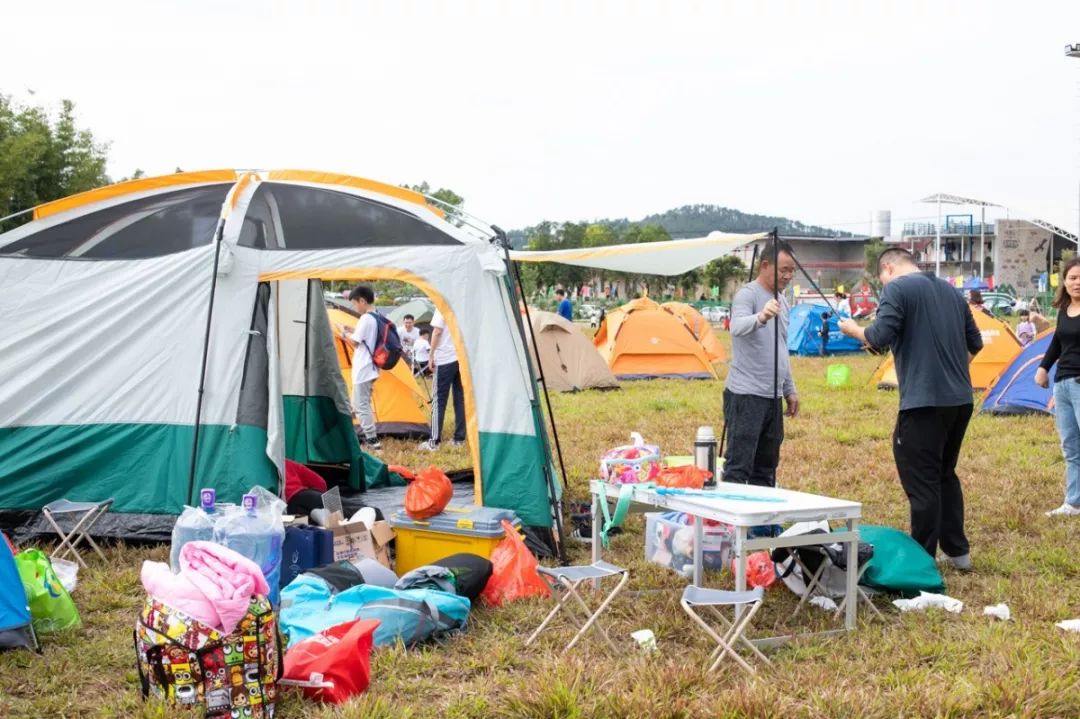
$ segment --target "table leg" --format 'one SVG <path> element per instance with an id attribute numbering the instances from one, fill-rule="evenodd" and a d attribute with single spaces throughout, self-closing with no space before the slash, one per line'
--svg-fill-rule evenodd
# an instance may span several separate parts
<path id="1" fill-rule="evenodd" d="M 701 517 L 693 516 L 694 527 L 693 574 L 693 583 L 697 586 L 703 586 L 703 561 L 704 521 Z"/>
<path id="2" fill-rule="evenodd" d="M 601 559 L 602 546 L 601 539 L 601 524 L 603 516 L 601 512 L 600 501 L 606 501 L 606 497 L 601 497 L 601 495 L 594 493 L 592 496 L 591 519 L 591 532 L 592 546 L 591 553 L 593 564 Z M 594 590 L 598 590 L 600 585 L 599 578 L 592 581 Z"/>
<path id="3" fill-rule="evenodd" d="M 856 629 L 858 598 L 857 594 L 858 568 L 858 547 L 859 543 L 858 532 L 858 520 L 850 519 L 846 521 L 847 530 L 854 535 L 849 539 L 847 549 L 847 563 L 846 590 L 845 625 L 848 630 Z"/>
<path id="4" fill-rule="evenodd" d="M 743 526 L 735 526 L 735 590 L 738 592 L 746 591 L 747 569 L 747 559 L 744 545 L 746 538 L 747 529 Z M 736 622 L 742 616 L 744 605 L 736 605 L 735 610 L 735 616 Z"/>

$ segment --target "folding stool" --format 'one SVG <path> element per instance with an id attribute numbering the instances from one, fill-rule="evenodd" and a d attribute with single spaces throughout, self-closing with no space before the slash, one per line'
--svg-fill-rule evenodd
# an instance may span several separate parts
<path id="1" fill-rule="evenodd" d="M 717 644 L 717 648 L 711 653 L 709 659 L 711 663 L 708 671 L 715 671 L 726 655 L 730 655 L 745 671 L 753 675 L 757 671 L 735 651 L 735 642 L 741 642 L 766 664 L 771 665 L 771 661 L 745 637 L 745 631 L 763 602 L 764 590 L 761 586 L 750 591 L 738 592 L 704 588 L 694 585 L 690 585 L 685 588 L 680 602 L 683 609 Z M 749 604 L 749 610 L 733 621 L 724 616 L 718 607 L 738 607 Z M 694 609 L 707 607 L 723 628 L 724 634 L 719 633 Z"/>
<path id="2" fill-rule="evenodd" d="M 833 566 L 847 573 L 847 552 L 842 545 L 827 545 L 823 544 L 793 548 L 791 555 L 794 561 L 799 567 L 807 587 L 792 615 L 795 616 L 807 602 L 817 592 L 824 595 L 822 579 L 828 567 Z M 856 583 L 856 589 L 858 600 L 863 602 L 878 618 L 884 619 L 884 617 L 858 583 L 868 567 L 869 560 L 873 557 L 874 549 L 872 544 L 860 542 L 858 549 L 858 565 Z M 812 551 L 820 554 L 821 559 L 815 572 L 810 572 L 801 555 L 800 551 Z M 847 600 L 846 594 L 836 612 L 836 618 L 842 616 Z"/>
<path id="3" fill-rule="evenodd" d="M 525 646 L 531 644 L 549 624 L 560 610 L 567 606 L 567 614 L 580 626 L 579 630 L 566 646 L 564 651 L 571 649 L 588 630 L 594 626 L 614 651 L 620 651 L 607 632 L 597 621 L 599 617 L 608 607 L 629 581 L 629 570 L 601 561 L 597 561 L 590 565 L 586 565 L 552 568 L 540 566 L 537 571 L 551 589 L 553 597 L 563 594 L 556 601 L 555 606 L 525 642 Z M 591 610 L 577 590 L 584 582 L 593 580 L 598 582 L 609 577 L 621 577 L 620 580 L 595 611 Z M 577 612 L 578 608 L 584 614 L 584 620 Z M 577 608 L 570 603 L 571 598 L 576 602 Z"/>
<path id="4" fill-rule="evenodd" d="M 42 513 L 62 541 L 50 556 L 61 560 L 70 553 L 84 569 L 87 565 L 78 552 L 77 546 L 80 541 L 86 541 L 104 561 L 105 555 L 89 534 L 95 523 L 109 510 L 114 500 L 110 498 L 101 502 L 73 502 L 66 499 L 57 500 L 42 507 Z M 74 515 L 68 522 L 72 527 L 66 534 L 56 518 L 66 515 Z"/>

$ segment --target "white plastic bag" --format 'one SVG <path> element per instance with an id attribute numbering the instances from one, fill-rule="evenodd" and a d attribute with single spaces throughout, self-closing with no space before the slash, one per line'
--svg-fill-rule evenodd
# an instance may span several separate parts
<path id="1" fill-rule="evenodd" d="M 924 610 L 930 608 L 941 608 L 952 613 L 959 614 L 963 609 L 963 602 L 945 595 L 920 591 L 919 596 L 911 599 L 898 599 L 893 601 L 894 605 L 903 612 L 914 610 Z"/>
<path id="2" fill-rule="evenodd" d="M 51 558 L 50 560 L 54 571 L 63 586 L 70 595 L 76 589 L 77 585 L 79 566 L 76 562 L 58 558 Z"/>

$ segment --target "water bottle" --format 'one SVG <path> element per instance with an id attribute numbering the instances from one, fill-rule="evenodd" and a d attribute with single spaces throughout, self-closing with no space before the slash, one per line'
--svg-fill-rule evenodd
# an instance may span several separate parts
<path id="1" fill-rule="evenodd" d="M 717 441 L 712 426 L 702 426 L 697 429 L 694 447 L 694 463 L 696 467 L 710 472 L 710 476 L 705 482 L 705 486 L 715 486 L 717 480 L 716 471 L 716 461 Z"/>
<path id="2" fill-rule="evenodd" d="M 253 494 L 244 494 L 242 502 L 242 509 L 233 516 L 225 518 L 214 527 L 213 540 L 251 560 L 259 567 L 270 587 L 269 601 L 276 606 L 278 599 L 284 530 L 280 522 L 275 522 L 266 513 L 260 514 L 258 510 L 258 497 Z"/>
<path id="3" fill-rule="evenodd" d="M 213 488 L 205 488 L 200 491 L 200 506 L 196 508 L 187 507 L 177 520 L 173 529 L 170 556 L 170 569 L 175 573 L 180 572 L 179 557 L 182 546 L 191 541 L 212 541 L 215 522 L 216 518 L 215 514 L 216 492 Z"/>

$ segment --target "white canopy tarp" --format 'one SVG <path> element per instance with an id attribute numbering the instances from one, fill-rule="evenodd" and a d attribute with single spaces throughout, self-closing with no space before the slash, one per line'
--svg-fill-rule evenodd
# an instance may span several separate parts
<path id="1" fill-rule="evenodd" d="M 550 262 L 575 265 L 613 271 L 671 276 L 682 274 L 702 266 L 750 242 L 769 237 L 769 233 L 745 234 L 736 234 L 713 231 L 707 237 L 646 243 L 619 244 L 591 248 L 545 251 L 511 251 L 511 260 L 525 262 Z"/>

